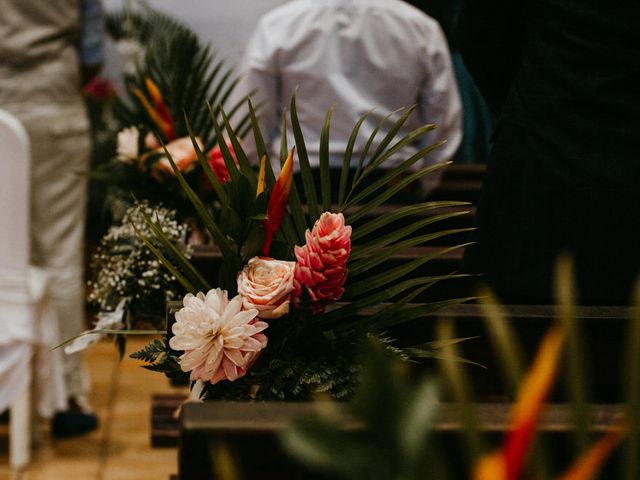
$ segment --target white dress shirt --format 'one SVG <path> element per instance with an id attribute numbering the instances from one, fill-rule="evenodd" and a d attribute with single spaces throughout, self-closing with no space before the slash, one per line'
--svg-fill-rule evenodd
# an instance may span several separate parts
<path id="1" fill-rule="evenodd" d="M 297 87 L 297 111 L 304 134 L 311 165 L 318 165 L 319 138 L 325 114 L 334 105 L 329 146 L 332 166 L 340 167 L 348 139 L 355 124 L 362 115 L 372 110 L 361 128 L 354 152 L 355 160 L 371 134 L 385 116 L 399 108 L 417 105 L 416 111 L 397 135 L 402 135 L 427 123 L 436 123 L 438 128 L 424 137 L 421 142 L 404 150 L 401 156 L 389 159 L 382 167 L 392 167 L 421 148 L 444 138 L 448 143 L 429 154 L 417 167 L 451 159 L 461 142 L 461 104 L 446 40 L 438 23 L 419 10 L 400 0 L 294 0 L 269 12 L 261 18 L 249 43 L 241 67 L 242 79 L 235 93 L 246 96 L 252 90 L 254 102 L 266 101 L 259 114 L 263 133 L 274 153 L 279 151 L 282 110 L 287 110 L 293 93 Z M 425 193 L 433 189 L 439 181 L 440 174 L 428 175 L 423 184 Z M 392 122 L 388 121 L 375 138 L 381 140 Z M 286 135 L 291 145 L 294 141 L 290 130 Z"/>

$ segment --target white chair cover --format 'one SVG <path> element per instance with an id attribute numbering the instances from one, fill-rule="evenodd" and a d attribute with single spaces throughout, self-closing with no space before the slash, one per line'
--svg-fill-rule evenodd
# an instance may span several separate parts
<path id="1" fill-rule="evenodd" d="M 57 319 L 47 294 L 47 273 L 30 266 L 30 238 L 29 229 L 30 207 L 30 160 L 28 136 L 19 121 L 7 112 L 0 110 L 0 411 L 12 406 L 27 387 L 33 366 L 36 387 L 37 409 L 41 415 L 48 417 L 58 410 L 66 409 L 67 398 L 61 360 L 62 351 L 49 351 L 59 343 Z M 34 353 L 38 361 L 33 363 Z"/>

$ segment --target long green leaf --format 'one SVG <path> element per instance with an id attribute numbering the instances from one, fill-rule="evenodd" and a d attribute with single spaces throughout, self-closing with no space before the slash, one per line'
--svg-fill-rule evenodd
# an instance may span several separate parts
<path id="1" fill-rule="evenodd" d="M 391 181 L 410 170 L 410 167 L 419 161 L 423 159 L 426 154 L 439 147 L 443 143 L 440 142 L 421 149 L 416 153 L 396 167 L 389 169 L 380 178 L 369 185 L 352 198 L 348 203 L 347 207 L 357 204 L 373 194 L 382 188 L 387 188 Z"/>
<path id="2" fill-rule="evenodd" d="M 393 140 L 408 118 L 415 109 L 415 105 L 405 110 L 400 117 L 391 127 L 371 156 L 367 165 L 367 167 L 373 167 L 376 161 L 383 153 L 387 147 Z M 359 182 L 363 180 L 373 171 L 373 168 L 365 168 L 362 173 L 358 181 Z"/>
<path id="3" fill-rule="evenodd" d="M 185 112 L 184 120 L 185 118 L 185 124 L 192 142 L 192 144 L 196 152 L 198 160 L 213 189 L 214 189 L 219 200 L 223 206 L 229 206 L 229 198 L 224 188 L 217 179 L 206 158 L 197 143 L 189 121 Z"/>
<path id="4" fill-rule="evenodd" d="M 370 256 L 364 257 L 349 264 L 349 274 L 352 276 L 360 275 L 381 264 L 399 253 L 412 247 L 420 245 L 432 240 L 461 232 L 469 231 L 471 229 L 457 229 L 455 230 L 449 230 L 434 232 L 429 234 L 412 237 L 391 246 L 371 251 Z M 458 248 L 463 248 L 469 244 L 463 244 L 455 246 Z M 442 255 L 439 250 L 435 258 Z"/>
<path id="5" fill-rule="evenodd" d="M 352 180 L 352 183 L 350 191 L 347 195 L 346 202 L 348 200 L 358 184 L 359 184 L 363 168 L 364 162 L 368 154 L 372 144 L 379 131 L 384 124 L 393 114 L 398 113 L 397 112 L 392 112 L 385 116 L 374 129 L 370 135 L 359 157 L 357 166 L 356 171 Z"/>
<path id="6" fill-rule="evenodd" d="M 185 274 L 189 279 L 190 283 L 199 291 L 208 291 L 211 287 L 207 281 L 186 257 L 173 243 L 165 234 L 160 224 L 153 221 L 151 217 L 143 209 L 139 209 L 148 227 L 150 228 L 154 235 L 161 243 Z"/>
<path id="7" fill-rule="evenodd" d="M 524 361 L 522 355 L 523 349 L 510 323 L 507 318 L 503 308 L 499 305 L 497 299 L 490 290 L 483 288 L 478 291 L 478 297 L 480 301 L 480 306 L 493 348 L 497 353 L 503 373 L 504 378 L 510 391 L 514 395 L 518 390 L 524 370 Z"/>
<path id="8" fill-rule="evenodd" d="M 237 254 L 219 227 L 215 222 L 198 196 L 193 190 L 177 167 L 165 145 L 163 145 L 166 155 L 183 190 L 196 210 L 200 218 L 211 235 L 215 243 L 222 251 L 224 256 L 228 258 L 233 257 L 237 257 Z"/>
<path id="9" fill-rule="evenodd" d="M 390 232 L 384 235 L 378 237 L 366 243 L 358 244 L 353 247 L 350 257 L 351 261 L 367 255 L 369 251 L 386 246 L 392 243 L 408 237 L 426 226 L 452 218 L 463 215 L 463 212 L 451 212 L 443 214 L 427 217 L 399 229 Z M 466 231 L 473 230 L 470 226 Z"/>
<path id="10" fill-rule="evenodd" d="M 445 355 L 439 360 L 445 379 L 449 385 L 454 397 L 459 407 L 459 415 L 464 428 L 469 463 L 478 458 L 484 450 L 482 440 L 477 428 L 477 413 L 471 400 L 470 383 L 467 378 L 462 369 L 462 364 L 454 359 L 461 357 L 459 356 L 456 346 L 451 344 L 444 347 L 444 351 Z M 455 338 L 452 322 L 445 322 L 441 320 L 436 326 L 437 338 L 440 342 Z"/>
<path id="11" fill-rule="evenodd" d="M 351 169 L 353 150 L 362 124 L 366 119 L 370 112 L 367 112 L 360 118 L 354 127 L 349 138 L 345 152 L 340 177 L 338 201 L 339 205 L 339 211 L 343 210 L 348 180 Z"/>
<path id="12" fill-rule="evenodd" d="M 132 226 L 137 235 L 147 246 L 151 251 L 169 271 L 184 288 L 188 292 L 195 294 L 199 291 L 175 268 L 175 267 L 152 243 L 132 222 Z"/>
<path id="13" fill-rule="evenodd" d="M 307 228 L 307 222 L 298 190 L 297 186 L 295 181 L 292 181 L 289 196 L 289 209 L 301 243 L 302 242 Z M 280 155 L 280 165 L 282 166 L 286 160 L 289 150 L 287 141 L 286 122 L 286 114 L 283 113 L 282 119 L 281 130 Z"/>
<path id="14" fill-rule="evenodd" d="M 436 125 L 429 124 L 420 127 L 410 132 L 389 148 L 380 155 L 365 168 L 367 175 L 372 171 L 382 166 L 383 163 L 392 156 L 399 152 L 404 148 L 415 143 L 427 133 L 435 129 Z M 442 140 L 430 146 L 432 151 L 433 150 L 446 143 L 446 141 Z"/>
<path id="15" fill-rule="evenodd" d="M 271 162 L 269 150 L 266 145 L 261 131 L 259 125 L 256 113 L 256 111 L 250 98 L 248 98 L 247 102 L 249 110 L 251 122 L 253 136 L 259 159 L 266 155 L 266 183 L 268 187 L 272 187 L 276 181 Z"/>
<path id="16" fill-rule="evenodd" d="M 326 328 L 335 327 L 335 324 L 343 324 L 349 319 L 354 322 L 359 320 L 353 320 L 353 316 L 363 309 L 389 300 L 409 289 L 418 288 L 426 284 L 434 284 L 438 281 L 464 277 L 468 275 L 458 274 L 456 275 L 450 274 L 449 275 L 421 277 L 411 278 L 398 282 L 387 288 L 372 293 L 355 301 L 344 304 L 335 309 L 325 313 L 315 319 L 316 323 L 326 325 Z"/>
<path id="17" fill-rule="evenodd" d="M 433 209 L 456 207 L 466 207 L 471 205 L 467 202 L 447 201 L 431 201 L 416 204 L 403 206 L 395 209 L 391 212 L 379 215 L 362 225 L 353 226 L 351 238 L 352 242 L 366 236 L 391 223 L 414 215 L 418 215 Z M 348 219 L 350 214 L 346 211 L 345 215 Z M 471 212 L 465 211 L 465 215 Z"/>
<path id="18" fill-rule="evenodd" d="M 376 207 L 380 205 L 413 182 L 425 175 L 436 170 L 444 167 L 450 163 L 450 162 L 431 165 L 423 168 L 422 168 L 403 179 L 393 186 L 382 193 L 380 195 L 369 201 L 354 213 L 350 215 L 350 221 L 354 222 Z"/>
<path id="19" fill-rule="evenodd" d="M 429 254 L 406 263 L 369 278 L 366 278 L 348 285 L 345 290 L 344 299 L 351 300 L 359 296 L 390 284 L 404 277 L 426 263 L 430 261 L 437 256 L 460 247 L 461 246 L 454 246 Z"/>
<path id="20" fill-rule="evenodd" d="M 296 94 L 292 95 L 290 116 L 291 118 L 291 124 L 295 139 L 300 168 L 300 172 L 304 189 L 305 200 L 309 208 L 310 220 L 312 224 L 318 219 L 320 214 L 317 202 L 317 198 L 312 171 L 309 161 L 306 147 L 303 135 L 297 114 L 296 103 Z"/>
<path id="21" fill-rule="evenodd" d="M 216 118 L 216 114 L 212 109 L 210 112 L 210 117 L 218 139 L 218 145 L 221 151 L 224 162 L 232 181 L 239 181 L 240 173 L 236 164 L 224 140 L 224 136 Z"/>
<path id="22" fill-rule="evenodd" d="M 573 276 L 572 261 L 562 255 L 558 260 L 556 265 L 555 280 L 556 303 L 559 309 L 558 314 L 566 335 L 566 376 L 568 392 L 573 404 L 572 412 L 576 426 L 575 435 L 575 452 L 578 456 L 587 449 L 589 444 L 588 428 L 589 420 L 589 409 L 587 397 L 586 370 L 585 356 L 582 347 L 584 343 L 580 329 L 576 320 L 574 308 L 575 302 L 575 293 L 573 289 Z"/>
<path id="23" fill-rule="evenodd" d="M 331 210 L 331 187 L 329 157 L 329 142 L 330 124 L 333 111 L 333 106 L 327 112 L 321 131 L 320 138 L 319 152 L 320 178 L 321 194 L 323 210 L 327 212 Z"/>
<path id="24" fill-rule="evenodd" d="M 476 297 L 463 297 L 433 302 L 410 305 L 400 310 L 396 316 L 388 318 L 389 322 L 385 324 L 379 326 L 386 329 L 399 324 L 425 317 L 448 307 L 470 302 Z M 460 339 L 456 339 L 444 341 L 440 340 L 432 343 L 445 344 L 452 344 L 459 343 Z"/>
<path id="25" fill-rule="evenodd" d="M 256 172 L 250 163 L 237 137 L 236 133 L 231 124 L 223 108 L 221 108 L 220 111 L 228 137 L 232 145 L 242 173 L 249 181 L 254 191 L 255 191 L 257 184 L 257 176 Z"/>

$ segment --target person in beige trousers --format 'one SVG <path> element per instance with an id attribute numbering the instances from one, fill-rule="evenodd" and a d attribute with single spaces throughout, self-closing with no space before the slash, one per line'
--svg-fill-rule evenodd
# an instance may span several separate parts
<path id="1" fill-rule="evenodd" d="M 32 263 L 47 270 L 53 280 L 51 292 L 60 326 L 59 337 L 65 339 L 76 335 L 84 329 L 84 234 L 87 179 L 79 173 L 88 170 L 90 150 L 89 124 L 81 91 L 83 83 L 88 81 L 88 72 L 96 72 L 101 60 L 101 12 L 99 0 L 53 0 L 41 1 L 3 0 L 0 12 L 0 107 L 15 115 L 24 125 L 30 137 L 32 158 L 31 213 L 31 241 Z M 80 353 L 65 357 L 65 380 L 69 401 L 68 410 L 55 414 L 51 432 L 57 436 L 75 435 L 94 429 L 98 422 L 84 401 L 89 386 Z"/>

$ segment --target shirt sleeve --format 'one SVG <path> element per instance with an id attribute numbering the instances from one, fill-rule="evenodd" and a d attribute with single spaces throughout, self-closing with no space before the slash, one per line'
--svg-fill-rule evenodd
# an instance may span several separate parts
<path id="1" fill-rule="evenodd" d="M 98 65 L 102 63 L 104 59 L 103 36 L 104 31 L 102 6 L 100 0 L 83 0 L 82 5 L 82 20 L 80 46 L 80 58 L 82 65 L 88 66 L 91 65 Z"/>
<path id="2" fill-rule="evenodd" d="M 452 160 L 462 140 L 462 105 L 452 62 L 446 39 L 439 26 L 429 37 L 426 60 L 426 79 L 419 98 L 418 106 L 425 123 L 437 124 L 437 128 L 424 136 L 421 148 L 445 140 L 445 144 L 430 152 L 425 159 L 425 164 L 434 164 Z M 422 187 L 425 194 L 430 193 L 440 182 L 444 169 L 440 169 L 422 177 Z"/>

